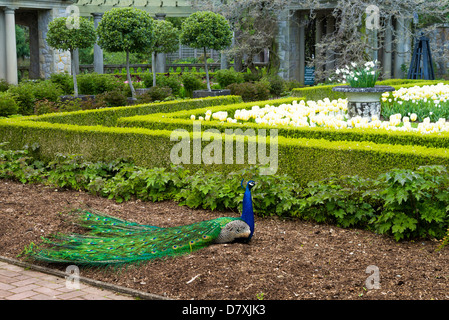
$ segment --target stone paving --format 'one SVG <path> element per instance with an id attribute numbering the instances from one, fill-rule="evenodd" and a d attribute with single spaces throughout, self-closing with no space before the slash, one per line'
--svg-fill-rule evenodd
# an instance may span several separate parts
<path id="1" fill-rule="evenodd" d="M 79 289 L 70 288 L 71 283 L 67 287 L 65 278 L 25 269 L 19 266 L 0 261 L 0 300 L 134 300 L 134 297 L 112 291 L 105 290 L 79 282 Z"/>

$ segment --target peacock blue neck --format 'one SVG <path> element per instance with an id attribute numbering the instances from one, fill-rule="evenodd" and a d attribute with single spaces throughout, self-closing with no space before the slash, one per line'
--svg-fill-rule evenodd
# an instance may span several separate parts
<path id="1" fill-rule="evenodd" d="M 243 203 L 241 219 L 247 223 L 250 227 L 251 232 L 249 237 L 248 240 L 250 240 L 254 232 L 254 215 L 252 201 L 251 190 L 249 184 L 247 184 L 243 198 Z"/>

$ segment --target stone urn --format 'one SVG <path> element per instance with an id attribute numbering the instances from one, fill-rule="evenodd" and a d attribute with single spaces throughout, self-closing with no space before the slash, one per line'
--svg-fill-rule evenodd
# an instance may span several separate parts
<path id="1" fill-rule="evenodd" d="M 348 86 L 337 86 L 331 89 L 336 92 L 342 92 L 345 94 L 348 101 L 348 109 L 347 111 L 350 118 L 358 116 L 371 118 L 376 115 L 380 120 L 381 110 L 381 99 L 382 93 L 386 92 L 395 91 L 395 88 L 388 86 L 383 86 L 377 85 L 373 87 L 364 87 L 360 88 Z"/>

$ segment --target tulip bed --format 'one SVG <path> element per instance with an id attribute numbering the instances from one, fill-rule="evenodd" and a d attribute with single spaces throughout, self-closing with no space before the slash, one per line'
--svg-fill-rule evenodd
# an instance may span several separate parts
<path id="1" fill-rule="evenodd" d="M 358 175 L 364 177 L 374 177 L 394 168 L 414 169 L 422 165 L 436 164 L 449 166 L 449 133 L 442 130 L 425 134 L 417 133 L 418 126 L 401 116 L 401 123 L 397 115 L 388 120 L 389 127 L 374 128 L 377 119 L 370 122 L 360 119 L 345 119 L 345 99 L 311 101 L 296 97 L 248 103 L 242 103 L 240 97 L 219 97 L 214 98 L 170 102 L 128 107 L 53 114 L 0 120 L 0 142 L 7 141 L 10 149 L 21 149 L 25 146 L 34 146 L 36 156 L 44 160 L 53 160 L 61 153 L 81 154 L 88 160 L 106 160 L 126 158 L 141 166 L 150 167 L 171 167 L 170 150 L 178 143 L 170 138 L 174 129 L 184 129 L 189 133 L 193 143 L 195 138 L 192 133 L 193 117 L 197 120 L 203 117 L 200 122 L 202 130 L 215 129 L 224 136 L 223 143 L 230 134 L 235 141 L 247 143 L 248 139 L 240 134 L 235 134 L 237 129 L 244 131 L 248 129 L 265 129 L 269 135 L 272 128 L 278 129 L 278 174 L 288 174 L 301 184 L 322 179 L 332 174 L 343 175 Z M 237 164 L 235 160 L 232 164 L 185 164 L 189 169 L 198 170 L 232 172 L 249 166 L 246 164 Z M 303 115 L 301 120 L 285 116 L 287 112 L 297 112 Z M 203 136 L 201 143 L 203 148 L 211 142 Z M 410 130 L 400 129 L 409 126 L 405 123 L 410 123 Z M 276 113 L 282 113 L 283 117 L 276 117 Z M 446 128 L 440 120 L 441 129 Z"/>

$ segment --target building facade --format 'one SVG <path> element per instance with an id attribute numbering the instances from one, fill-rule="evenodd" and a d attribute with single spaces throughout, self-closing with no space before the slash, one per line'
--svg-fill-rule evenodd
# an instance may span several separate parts
<path id="1" fill-rule="evenodd" d="M 29 28 L 30 36 L 30 60 L 29 78 L 48 78 L 52 73 L 71 72 L 70 53 L 52 49 L 48 46 L 45 40 L 49 22 L 56 17 L 78 14 L 86 17 L 93 17 L 96 27 L 101 20 L 103 13 L 113 8 L 120 7 L 135 7 L 148 11 L 157 19 L 163 19 L 167 17 L 186 17 L 193 12 L 190 0 L 31 0 L 0 0 L 0 79 L 4 79 L 13 84 L 18 82 L 15 36 L 15 24 L 25 25 Z M 306 53 L 306 45 L 312 46 L 320 41 L 323 36 L 331 34 L 336 30 L 336 22 L 332 12 L 335 6 L 332 1 L 328 1 L 316 11 L 316 15 L 311 21 L 310 14 L 310 9 L 300 5 L 300 1 L 292 1 L 289 9 L 279 13 L 278 34 L 276 38 L 277 46 L 277 53 L 280 62 L 279 73 L 284 79 L 295 80 L 304 83 L 307 58 Z M 374 34 L 373 38 L 376 42 L 378 37 L 385 39 L 382 48 L 372 53 L 372 57 L 380 61 L 383 71 L 383 78 L 404 78 L 404 65 L 409 64 L 412 48 L 412 41 L 409 30 L 412 22 L 410 19 L 396 18 L 390 21 L 383 35 Z M 94 70 L 99 73 L 103 73 L 103 55 L 102 50 L 97 44 L 94 48 Z M 335 68 L 335 55 L 330 51 L 325 53 L 327 62 L 325 68 L 330 70 Z M 161 54 L 158 59 L 159 72 L 165 72 L 165 57 Z"/>

